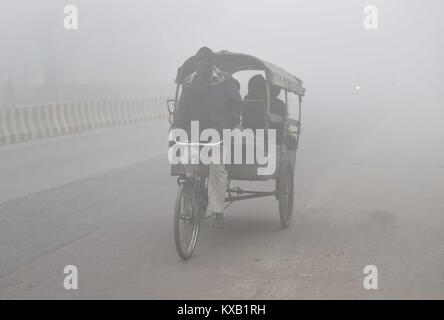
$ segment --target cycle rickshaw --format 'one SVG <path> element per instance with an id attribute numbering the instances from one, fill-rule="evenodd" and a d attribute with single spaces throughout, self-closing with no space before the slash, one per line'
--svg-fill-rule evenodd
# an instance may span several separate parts
<path id="1" fill-rule="evenodd" d="M 282 143 L 276 145 L 276 169 L 273 174 L 265 175 L 257 175 L 258 164 L 241 164 L 227 165 L 229 183 L 227 188 L 226 201 L 229 205 L 236 201 L 266 197 L 274 197 L 278 202 L 280 221 L 283 228 L 287 228 L 290 224 L 293 213 L 295 159 L 301 133 L 301 119 L 302 99 L 305 94 L 305 90 L 300 79 L 275 65 L 259 59 L 251 55 L 223 51 L 215 53 L 215 64 L 219 69 L 232 75 L 238 72 L 250 70 L 264 72 L 266 81 L 266 101 L 243 101 L 242 122 L 247 122 L 247 117 L 252 118 L 256 128 L 262 128 L 266 131 L 277 124 L 282 126 L 285 130 L 278 131 L 278 141 L 290 134 L 295 138 L 296 147 L 291 149 Z M 178 164 L 171 167 L 171 175 L 177 178 L 179 188 L 175 204 L 174 225 L 175 242 L 177 251 L 180 257 L 185 260 L 192 256 L 197 242 L 200 228 L 201 220 L 206 218 L 206 208 L 208 204 L 207 191 L 208 169 L 201 165 L 184 165 Z M 175 99 L 168 100 L 169 120 L 172 129 L 175 125 L 175 114 L 178 108 L 180 94 L 183 81 L 195 70 L 195 64 L 194 57 L 190 57 L 177 71 Z M 275 180 L 275 191 L 251 191 L 231 186 L 232 181 L 266 181 Z M 270 112 L 272 86 L 283 90 L 286 110 L 285 114 L 281 116 Z M 289 94 L 296 96 L 296 109 L 293 118 L 289 114 Z M 176 143 L 170 141 L 170 145 Z"/>

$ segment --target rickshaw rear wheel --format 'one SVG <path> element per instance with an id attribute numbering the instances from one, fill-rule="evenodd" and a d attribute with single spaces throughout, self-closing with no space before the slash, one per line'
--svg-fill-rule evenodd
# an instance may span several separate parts
<path id="1" fill-rule="evenodd" d="M 289 228 L 293 214 L 294 200 L 294 175 L 292 169 L 287 169 L 284 173 L 278 180 L 279 200 L 278 198 L 279 204 L 279 208 L 280 220 L 282 228 Z"/>
<path id="2" fill-rule="evenodd" d="M 197 242 L 200 229 L 201 215 L 201 193 L 199 180 L 198 182 L 193 179 L 188 179 L 180 184 L 175 204 L 174 225 L 174 231 L 176 250 L 179 256 L 184 260 L 190 259 L 193 255 Z"/>

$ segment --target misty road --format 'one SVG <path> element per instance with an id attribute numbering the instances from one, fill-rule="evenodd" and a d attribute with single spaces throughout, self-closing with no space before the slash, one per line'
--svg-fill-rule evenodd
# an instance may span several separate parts
<path id="1" fill-rule="evenodd" d="M 267 305 L 267 318 L 276 317 L 270 300 L 327 299 L 444 299 L 444 4 L 443 0 L 307 1 L 301 0 L 247 1 L 124 1 L 120 0 L 28 1 L 0 0 L 0 300 L 99 299 L 196 300 L 194 311 L 214 299 L 231 306 L 233 300 L 247 300 L 240 317 L 253 315 L 254 305 Z M 175 215 L 179 187 L 168 158 L 169 128 L 186 128 L 198 120 L 202 141 L 212 138 L 209 198 L 192 196 L 218 218 L 224 217 L 224 228 L 211 228 L 209 219 L 202 219 L 194 255 L 185 262 L 178 242 L 195 245 L 195 233 L 178 231 L 179 222 L 195 221 L 186 200 L 176 209 L 189 212 Z M 247 145 L 238 159 L 253 160 L 280 169 L 269 181 L 230 181 L 230 191 L 244 199 L 224 207 L 225 171 L 215 143 L 222 130 L 244 128 Z M 187 310 L 162 304 L 159 313 L 182 316 Z M 273 143 L 269 129 L 276 129 L 276 141 L 287 147 L 263 149 L 259 142 Z M 198 194 L 203 185 L 186 185 L 183 198 Z M 290 227 L 282 229 L 285 218 L 291 202 L 294 208 Z M 251 177 L 253 166 L 235 168 L 239 175 Z M 294 186 L 289 179 L 295 156 Z M 294 313 L 292 303 L 283 303 Z"/>
<path id="2" fill-rule="evenodd" d="M 0 179 L 8 182 L 0 185 L 0 203 L 43 190 L 56 187 L 88 177 L 88 176 L 145 160 L 162 153 L 169 126 L 163 120 L 130 126 L 114 128 L 113 130 L 99 129 L 90 132 L 21 144 L 0 147 Z M 165 138 L 163 139 L 150 139 L 153 132 Z"/>
<path id="3" fill-rule="evenodd" d="M 254 299 L 365 298 L 444 298 L 444 246 L 442 239 L 444 220 L 444 149 L 442 145 L 444 130 L 438 117 L 430 116 L 433 112 L 418 114 L 412 109 L 390 109 L 379 117 L 351 115 L 355 121 L 348 121 L 345 111 L 342 124 L 329 117 L 322 118 L 308 110 L 296 167 L 295 190 L 295 212 L 292 227 L 281 231 L 276 200 L 269 198 L 236 203 L 227 210 L 225 229 L 211 229 L 204 221 L 195 256 L 190 261 L 182 262 L 175 252 L 173 236 L 173 209 L 177 188 L 175 178 L 170 177 L 165 145 L 159 137 L 165 134 L 166 126 L 162 124 L 100 130 L 70 137 L 58 138 L 30 144 L 1 148 L 2 162 L 22 171 L 23 178 L 13 181 L 4 170 L 1 178 L 10 180 L 11 192 L 4 195 L 6 188 L 2 185 L 2 202 L 0 206 L 0 299 L 52 298 L 59 299 L 119 298 L 178 299 Z M 63 286 L 65 265 L 76 265 L 79 272 L 79 290 L 66 291 Z M 368 291 L 363 286 L 365 265 L 376 265 L 379 276 L 379 289 Z M 141 132 L 157 139 L 156 152 L 144 153 Z M 53 165 L 33 167 L 30 163 L 53 162 L 64 155 L 71 160 L 63 168 Z M 51 181 L 48 175 L 52 170 L 69 171 L 61 180 Z M 85 146 L 74 155 L 61 147 L 67 143 Z M 51 157 L 44 151 L 54 148 Z"/>

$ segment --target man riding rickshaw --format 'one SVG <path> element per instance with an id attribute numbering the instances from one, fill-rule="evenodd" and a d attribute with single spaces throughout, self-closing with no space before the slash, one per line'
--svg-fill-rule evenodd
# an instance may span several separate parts
<path id="1" fill-rule="evenodd" d="M 279 210 L 281 223 L 284 228 L 289 227 L 293 211 L 293 182 L 296 152 L 301 131 L 301 105 L 305 90 L 300 79 L 273 65 L 248 55 L 232 53 L 225 51 L 215 53 L 210 49 L 205 47 L 200 49 L 196 55 L 190 58 L 179 68 L 176 80 L 177 86 L 175 99 L 168 101 L 171 127 L 169 156 L 172 164 L 172 175 L 178 177 L 179 190 L 175 208 L 175 240 L 178 253 L 183 259 L 191 258 L 196 245 L 202 219 L 212 218 L 212 226 L 219 227 L 223 225 L 223 215 L 225 207 L 235 201 L 273 196 L 279 201 Z M 276 181 L 274 191 L 249 191 L 231 187 L 231 181 L 266 181 L 272 179 Z M 246 70 L 257 70 L 265 73 L 265 77 L 257 75 L 250 80 L 248 94 L 243 101 L 239 92 L 239 82 L 233 77 L 234 73 Z M 296 94 L 299 98 L 297 120 L 290 118 L 288 110 L 290 93 Z M 283 89 L 285 102 L 277 98 Z"/>

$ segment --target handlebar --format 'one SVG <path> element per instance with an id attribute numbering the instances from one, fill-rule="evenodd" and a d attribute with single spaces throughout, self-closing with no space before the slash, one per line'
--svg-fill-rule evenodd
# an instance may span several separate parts
<path id="1" fill-rule="evenodd" d="M 185 143 L 181 142 L 176 142 L 177 145 L 184 146 L 196 147 L 205 146 L 217 146 L 222 144 L 223 142 L 223 140 L 220 141 L 215 143 L 193 143 L 189 142 Z"/>

